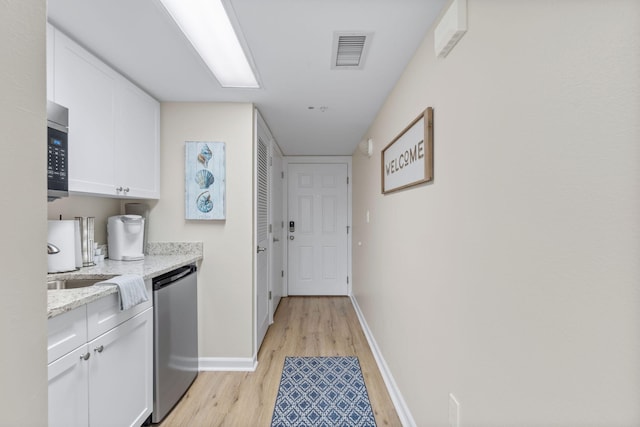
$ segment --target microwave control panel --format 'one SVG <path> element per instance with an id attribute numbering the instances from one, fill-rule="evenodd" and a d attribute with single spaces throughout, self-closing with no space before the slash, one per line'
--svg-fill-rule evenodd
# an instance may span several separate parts
<path id="1" fill-rule="evenodd" d="M 48 172 L 48 189 L 67 190 L 68 186 L 67 182 L 68 177 L 67 141 L 66 134 L 49 128 L 48 145 Z"/>

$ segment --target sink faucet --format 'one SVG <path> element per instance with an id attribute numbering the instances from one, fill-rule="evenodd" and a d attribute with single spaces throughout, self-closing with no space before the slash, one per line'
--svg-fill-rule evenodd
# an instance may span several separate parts
<path id="1" fill-rule="evenodd" d="M 60 252 L 60 249 L 56 246 L 50 243 L 47 243 L 47 253 L 50 254 L 56 254 Z"/>

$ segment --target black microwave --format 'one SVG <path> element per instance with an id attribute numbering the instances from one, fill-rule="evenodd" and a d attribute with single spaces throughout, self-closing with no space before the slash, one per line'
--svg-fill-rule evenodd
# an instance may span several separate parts
<path id="1" fill-rule="evenodd" d="M 48 100 L 47 107 L 47 120 L 48 134 L 47 139 L 48 157 L 47 161 L 48 201 L 68 196 L 68 123 L 69 113 L 67 108 L 52 102 Z"/>

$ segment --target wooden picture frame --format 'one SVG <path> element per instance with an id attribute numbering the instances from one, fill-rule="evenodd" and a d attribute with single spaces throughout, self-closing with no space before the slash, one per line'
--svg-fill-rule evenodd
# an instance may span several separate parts
<path id="1" fill-rule="evenodd" d="M 392 141 L 382 150 L 381 161 L 381 190 L 384 195 L 433 180 L 433 108 L 429 107 L 415 119 Z"/>

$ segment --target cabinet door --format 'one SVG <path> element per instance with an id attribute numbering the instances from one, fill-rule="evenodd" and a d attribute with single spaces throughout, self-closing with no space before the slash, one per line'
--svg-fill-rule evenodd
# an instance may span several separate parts
<path id="1" fill-rule="evenodd" d="M 115 195 L 114 174 L 115 104 L 117 74 L 103 63 L 56 29 L 54 44 L 54 88 L 55 102 L 69 108 L 69 191 L 110 195 Z"/>
<path id="2" fill-rule="evenodd" d="M 90 427 L 139 426 L 151 414 L 153 381 L 152 376 L 153 355 L 152 342 L 153 328 L 152 309 L 148 309 L 142 313 L 125 322 L 89 343 L 91 358 L 89 378 L 89 391 Z"/>
<path id="3" fill-rule="evenodd" d="M 89 421 L 88 407 L 89 403 L 88 394 L 88 377 L 90 358 L 86 361 L 82 356 L 87 353 L 87 344 L 84 345 L 53 362 L 48 365 L 48 427 L 86 427 Z"/>
<path id="4" fill-rule="evenodd" d="M 118 96 L 116 106 L 116 157 L 115 161 L 116 169 L 116 180 L 117 188 L 123 187 L 122 196 L 141 198 L 159 198 L 160 194 L 159 186 L 160 180 L 159 170 L 160 166 L 159 122 L 160 108 L 157 101 L 129 82 L 123 79 L 118 86 Z"/>

